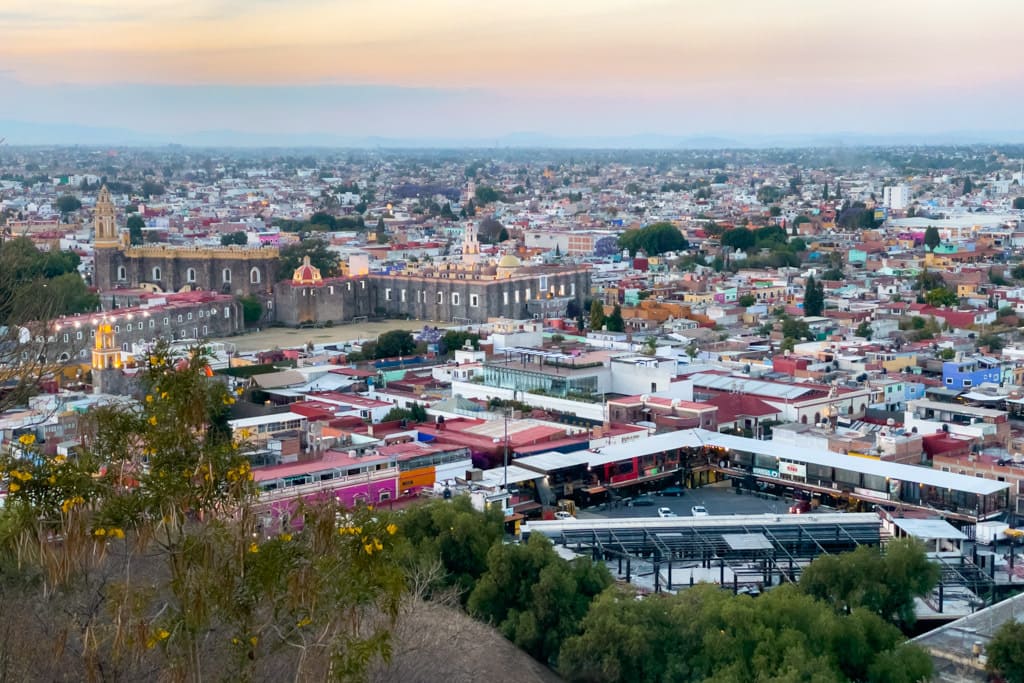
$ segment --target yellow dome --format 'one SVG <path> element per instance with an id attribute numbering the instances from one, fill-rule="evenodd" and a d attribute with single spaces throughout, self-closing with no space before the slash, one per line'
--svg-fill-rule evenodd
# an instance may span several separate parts
<path id="1" fill-rule="evenodd" d="M 292 284 L 298 286 L 315 286 L 322 283 L 322 277 L 319 269 L 311 265 L 309 256 L 304 256 L 303 263 L 294 272 L 292 280 Z"/>
<path id="2" fill-rule="evenodd" d="M 517 268 L 522 265 L 520 260 L 515 256 L 511 254 L 507 254 L 501 258 L 498 264 L 498 267 L 503 268 Z"/>

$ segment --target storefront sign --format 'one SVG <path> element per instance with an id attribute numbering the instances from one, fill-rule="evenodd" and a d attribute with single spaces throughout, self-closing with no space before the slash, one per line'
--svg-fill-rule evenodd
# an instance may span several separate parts
<path id="1" fill-rule="evenodd" d="M 780 475 L 778 471 L 765 468 L 758 467 L 754 467 L 753 472 L 755 475 L 776 478 Z"/>
<path id="2" fill-rule="evenodd" d="M 806 478 L 806 465 L 802 464 L 785 462 L 780 462 L 779 467 L 779 474 L 802 478 Z"/>
<path id="3" fill-rule="evenodd" d="M 889 500 L 890 496 L 888 493 L 875 491 L 874 490 L 855 487 L 853 492 L 857 495 L 879 499 Z"/>

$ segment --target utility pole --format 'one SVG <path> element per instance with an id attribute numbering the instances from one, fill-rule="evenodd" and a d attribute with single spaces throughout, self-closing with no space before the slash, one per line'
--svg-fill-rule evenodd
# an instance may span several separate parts
<path id="1" fill-rule="evenodd" d="M 504 417 L 503 461 L 504 465 L 503 471 L 504 487 L 506 494 L 508 493 L 508 481 L 507 474 L 509 454 L 509 445 L 508 424 L 510 407 L 507 406 L 503 409 Z"/>

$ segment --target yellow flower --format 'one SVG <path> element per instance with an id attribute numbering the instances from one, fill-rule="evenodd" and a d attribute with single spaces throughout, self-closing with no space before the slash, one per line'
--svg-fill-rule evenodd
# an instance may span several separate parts
<path id="1" fill-rule="evenodd" d="M 106 530 L 102 528 L 98 528 L 94 530 L 94 535 L 97 537 L 102 537 L 106 535 Z"/>
<path id="2" fill-rule="evenodd" d="M 118 538 L 119 539 L 124 539 L 125 535 L 124 531 L 120 528 L 110 528 L 107 532 L 109 536 Z"/>
<path id="3" fill-rule="evenodd" d="M 155 647 L 156 643 L 156 639 L 151 637 L 151 638 L 147 639 L 146 644 L 146 648 L 148 649 L 152 649 Z"/>
<path id="4" fill-rule="evenodd" d="M 238 387 L 235 391 L 235 393 L 239 396 L 241 396 L 244 392 L 244 388 L 242 387 Z"/>
<path id="5" fill-rule="evenodd" d="M 154 399 L 152 395 L 146 395 L 145 400 L 148 403 L 152 403 Z"/>
<path id="6" fill-rule="evenodd" d="M 297 622 L 296 627 L 301 628 L 307 626 L 313 622 L 310 617 L 306 616 Z"/>
<path id="7" fill-rule="evenodd" d="M 374 547 L 377 551 L 379 551 L 383 550 L 383 544 L 378 539 L 374 539 L 373 543 Z"/>
<path id="8" fill-rule="evenodd" d="M 168 393 L 166 392 L 162 392 L 160 396 L 161 399 L 167 399 L 168 395 Z"/>
<path id="9" fill-rule="evenodd" d="M 16 483 L 12 482 L 11 482 L 8 487 L 9 492 L 14 493 L 20 490 L 20 485 Z"/>
<path id="10" fill-rule="evenodd" d="M 170 633 L 165 629 L 160 629 L 157 634 L 158 639 L 161 640 L 165 640 L 169 637 Z"/>
<path id="11" fill-rule="evenodd" d="M 232 644 L 236 645 L 240 644 L 241 641 L 237 638 L 232 638 L 231 640 Z"/>
<path id="12" fill-rule="evenodd" d="M 372 544 L 365 544 L 363 547 L 368 555 L 372 555 L 374 549 Z"/>
<path id="13" fill-rule="evenodd" d="M 65 455 L 58 455 L 54 457 L 54 462 L 59 465 L 65 463 L 67 459 Z"/>
<path id="14" fill-rule="evenodd" d="M 250 544 L 248 551 L 251 553 L 258 553 L 259 551 L 259 547 L 257 543 L 254 542 Z"/>
<path id="15" fill-rule="evenodd" d="M 56 482 L 56 477 L 52 475 L 47 479 L 47 480 L 50 485 L 54 485 Z"/>
<path id="16" fill-rule="evenodd" d="M 159 361 L 158 357 L 154 355 L 149 356 L 149 361 L 151 365 L 157 365 Z"/>
<path id="17" fill-rule="evenodd" d="M 387 525 L 386 530 L 389 535 L 394 535 L 397 531 L 398 527 L 393 523 Z"/>
<path id="18" fill-rule="evenodd" d="M 34 444 L 36 440 L 35 434 L 27 433 L 20 436 L 18 440 L 22 445 L 26 446 L 30 446 Z"/>
<path id="19" fill-rule="evenodd" d="M 286 532 L 281 534 L 280 534 L 279 538 L 284 542 L 289 542 L 293 539 L 292 534 Z"/>
<path id="20" fill-rule="evenodd" d="M 156 416 L 151 416 L 148 421 L 150 425 L 154 426 L 157 424 L 157 420 Z"/>
<path id="21" fill-rule="evenodd" d="M 258 639 L 256 636 L 252 636 L 249 640 L 251 646 L 255 647 L 258 643 Z"/>

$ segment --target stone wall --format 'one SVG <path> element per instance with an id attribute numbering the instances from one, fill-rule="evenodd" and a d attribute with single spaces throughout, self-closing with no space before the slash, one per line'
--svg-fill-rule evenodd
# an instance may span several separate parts
<path id="1" fill-rule="evenodd" d="M 269 294 L 277 277 L 279 263 L 278 250 L 274 248 L 225 247 L 218 249 L 194 249 L 159 245 L 155 246 L 131 247 L 126 250 L 97 248 L 95 254 L 95 284 L 101 291 L 116 288 L 135 288 L 145 285 L 152 285 L 165 292 L 177 292 L 187 288 L 240 295 Z"/>

